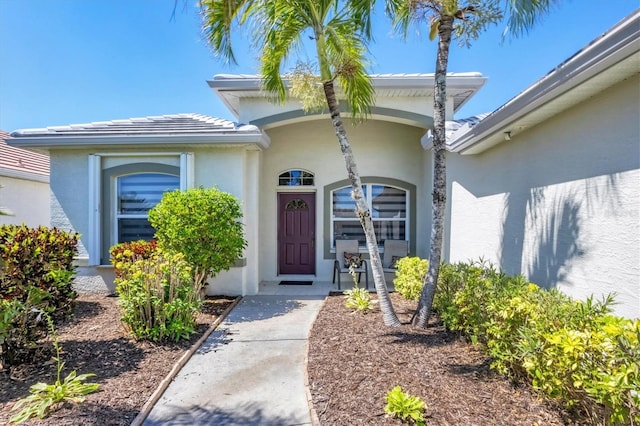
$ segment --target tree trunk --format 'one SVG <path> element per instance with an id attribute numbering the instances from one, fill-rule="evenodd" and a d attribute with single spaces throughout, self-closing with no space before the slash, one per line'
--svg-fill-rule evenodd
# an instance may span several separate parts
<path id="1" fill-rule="evenodd" d="M 360 177 L 341 117 L 336 99 L 333 81 L 324 81 L 323 86 L 331 118 L 346 165 L 348 176 L 351 183 L 358 216 L 364 230 L 376 292 L 383 317 L 384 324 L 388 326 L 397 326 L 401 325 L 392 305 L 387 288 L 372 220 L 368 206 L 365 200 Z"/>
<path id="2" fill-rule="evenodd" d="M 418 306 L 412 322 L 414 326 L 426 328 L 431 312 L 434 298 L 437 288 L 437 284 L 441 259 L 446 205 L 446 137 L 445 130 L 446 108 L 446 79 L 447 67 L 454 17 L 450 15 L 442 15 L 440 19 L 440 24 L 438 32 L 438 49 L 435 76 L 434 99 L 434 114 L 433 147 L 434 157 L 433 166 L 432 223 L 428 271 L 425 279 Z"/>

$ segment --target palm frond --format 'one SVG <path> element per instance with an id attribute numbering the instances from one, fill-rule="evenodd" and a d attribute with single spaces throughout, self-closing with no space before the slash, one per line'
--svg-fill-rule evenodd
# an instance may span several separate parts
<path id="1" fill-rule="evenodd" d="M 393 27 L 395 32 L 406 38 L 411 27 L 415 27 L 417 31 L 426 24 L 427 29 L 432 28 L 433 21 L 438 19 L 445 11 L 445 9 L 451 7 L 451 3 L 441 0 L 409 0 L 386 0 L 385 5 L 385 11 L 387 16 L 391 18 Z"/>
<path id="2" fill-rule="evenodd" d="M 255 39 L 260 41 L 262 48 L 260 55 L 260 72 L 263 79 L 263 87 L 274 96 L 277 101 L 282 102 L 286 97 L 286 88 L 282 79 L 282 68 L 290 54 L 298 45 L 305 29 L 309 28 L 309 16 L 304 13 L 308 11 L 295 6 L 300 2 L 288 1 L 266 2 L 259 14 L 256 14 L 254 24 L 260 24 L 255 27 Z M 267 2 L 270 7 L 266 7 Z"/>
<path id="3" fill-rule="evenodd" d="M 344 93 L 354 119 L 359 120 L 366 118 L 375 99 L 375 93 L 366 69 L 368 62 L 366 58 L 368 51 L 365 37 L 358 30 L 358 26 L 349 20 L 340 20 L 336 18 L 328 25 L 326 49 L 331 62 L 335 77 Z"/>
<path id="4" fill-rule="evenodd" d="M 411 2 L 404 0 L 386 0 L 385 5 L 385 12 L 392 20 L 394 31 L 400 34 L 405 38 L 407 37 L 409 28 L 412 22 L 413 10 L 412 12 Z"/>
<path id="5" fill-rule="evenodd" d="M 231 33 L 235 26 L 252 25 L 253 45 L 259 49 L 260 63 L 259 67 L 264 89 L 273 95 L 276 101 L 283 102 L 287 95 L 287 89 L 282 77 L 284 67 L 295 49 L 301 46 L 305 30 L 311 29 L 315 41 L 318 66 L 322 80 L 337 79 L 346 96 L 354 116 L 362 118 L 366 116 L 374 99 L 374 91 L 366 71 L 367 42 L 371 37 L 371 20 L 375 2 L 364 0 L 343 1 L 329 0 L 201 0 L 200 7 L 203 20 L 203 29 L 208 41 L 215 53 L 230 62 L 236 62 L 231 41 Z"/>
<path id="6" fill-rule="evenodd" d="M 348 76 L 339 75 L 337 79 L 340 86 L 344 91 L 353 118 L 356 122 L 360 122 L 368 117 L 371 110 L 371 106 L 375 100 L 375 92 L 369 76 L 362 67 L 358 67 Z"/>
<path id="7" fill-rule="evenodd" d="M 348 2 L 349 15 L 359 28 L 359 30 L 368 40 L 372 40 L 372 24 L 371 26 L 372 16 L 374 11 L 375 1 L 367 0 L 352 0 Z"/>
<path id="8" fill-rule="evenodd" d="M 504 0 L 504 10 L 506 11 L 507 25 L 503 34 L 503 39 L 508 34 L 518 37 L 527 33 L 558 3 L 558 0 Z"/>
<path id="9" fill-rule="evenodd" d="M 202 26 L 202 33 L 215 55 L 220 57 L 227 63 L 237 63 L 232 46 L 231 33 L 235 23 L 251 8 L 253 2 L 249 0 L 200 0 L 199 4 Z"/>

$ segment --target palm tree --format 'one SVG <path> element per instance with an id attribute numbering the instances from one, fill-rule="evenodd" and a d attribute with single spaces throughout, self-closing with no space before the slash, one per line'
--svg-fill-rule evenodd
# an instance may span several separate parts
<path id="1" fill-rule="evenodd" d="M 432 223 L 430 242 L 429 265 L 419 303 L 412 321 L 414 326 L 426 327 L 430 316 L 438 280 L 443 240 L 446 200 L 446 148 L 445 127 L 446 77 L 450 46 L 452 36 L 457 36 L 465 44 L 478 37 L 482 29 L 488 25 L 499 21 L 506 11 L 508 32 L 515 36 L 521 35 L 528 31 L 541 16 L 549 12 L 555 0 L 467 0 L 462 7 L 463 1 L 453 0 L 386 0 L 387 11 L 395 22 L 396 27 L 406 36 L 410 24 L 423 22 L 429 25 L 430 40 L 438 38 L 438 45 L 434 86 L 433 168 Z"/>
<path id="2" fill-rule="evenodd" d="M 376 290 L 385 325 L 394 326 L 400 325 L 390 300 L 386 284 L 371 215 L 365 199 L 357 166 L 340 112 L 336 90 L 336 83 L 343 93 L 354 117 L 363 119 L 369 112 L 370 105 L 374 102 L 374 91 L 369 77 L 365 71 L 365 56 L 371 28 L 370 18 L 374 2 L 358 0 L 349 1 L 329 0 L 236 0 L 203 0 L 200 4 L 206 37 L 214 52 L 228 61 L 235 62 L 231 41 L 231 31 L 234 24 L 253 24 L 255 29 L 254 39 L 260 52 L 260 71 L 265 89 L 276 96 L 277 101 L 285 101 L 287 90 L 281 71 L 293 50 L 309 37 L 315 46 L 319 77 L 318 84 L 321 88 L 345 163 L 356 207 L 356 212 L 364 230 Z M 307 74 L 303 81 L 314 80 L 302 67 L 298 67 L 299 73 Z"/>

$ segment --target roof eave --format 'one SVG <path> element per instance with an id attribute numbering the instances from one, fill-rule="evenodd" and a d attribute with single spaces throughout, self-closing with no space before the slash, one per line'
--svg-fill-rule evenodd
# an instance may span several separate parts
<path id="1" fill-rule="evenodd" d="M 433 87 L 435 77 L 434 74 L 375 74 L 371 76 L 371 80 L 374 87 L 382 89 L 392 88 Z M 255 75 L 246 75 L 216 74 L 213 79 L 206 81 L 211 88 L 227 91 L 262 91 L 261 78 Z M 483 84 L 486 79 L 480 72 L 456 73 L 447 73 L 447 81 L 452 83 L 452 85 L 464 85 L 470 87 L 476 87 Z M 286 85 L 288 80 L 284 79 Z"/>
<path id="2" fill-rule="evenodd" d="M 206 82 L 237 119 L 239 115 L 239 97 L 268 97 L 261 85 L 261 77 L 254 75 L 239 75 L 219 74 Z M 385 90 L 415 89 L 420 90 L 426 89 L 431 90 L 434 85 L 435 78 L 434 74 L 378 74 L 370 76 L 375 90 L 380 94 Z M 464 95 L 455 106 L 456 111 L 466 104 L 473 95 L 485 85 L 488 79 L 478 72 L 469 72 L 467 73 L 447 73 L 447 83 L 449 96 L 454 97 Z M 288 80 L 284 79 L 285 85 L 288 85 Z"/>
<path id="3" fill-rule="evenodd" d="M 27 180 L 37 182 L 46 183 L 48 184 L 50 182 L 48 174 L 44 174 L 28 171 L 13 169 L 4 167 L 0 167 L 0 176 L 8 178 L 12 178 L 16 179 Z"/>
<path id="4" fill-rule="evenodd" d="M 600 74 L 602 78 L 606 78 L 610 86 L 628 77 L 628 75 L 612 72 L 613 67 L 626 61 L 636 61 L 640 54 L 640 13 L 638 11 L 628 17 L 612 30 L 605 34 L 552 71 L 536 83 L 495 111 L 450 145 L 449 150 L 464 154 L 476 154 L 484 151 L 515 136 L 512 129 L 518 121 L 535 111 L 543 108 L 552 101 L 561 98 L 573 89 Z M 594 93 L 584 92 L 580 98 L 586 98 Z M 509 138 L 505 137 L 505 132 L 509 132 Z"/>
<path id="5" fill-rule="evenodd" d="M 85 135 L 65 136 L 57 135 L 25 136 L 12 134 L 12 137 L 6 140 L 9 145 L 28 149 L 39 148 L 73 148 L 89 146 L 122 146 L 131 145 L 135 146 L 160 144 L 185 145 L 240 145 L 253 144 L 262 149 L 266 149 L 270 144 L 270 139 L 265 133 L 228 134 L 214 133 L 191 135 L 178 134 L 166 135 L 150 134 L 142 135 Z"/>

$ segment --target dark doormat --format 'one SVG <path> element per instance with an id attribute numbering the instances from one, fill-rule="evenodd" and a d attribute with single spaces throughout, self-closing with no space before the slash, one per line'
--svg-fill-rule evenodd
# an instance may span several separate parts
<path id="1" fill-rule="evenodd" d="M 280 281 L 279 285 L 312 285 L 313 281 L 298 281 L 286 280 L 282 280 L 284 281 Z"/>

